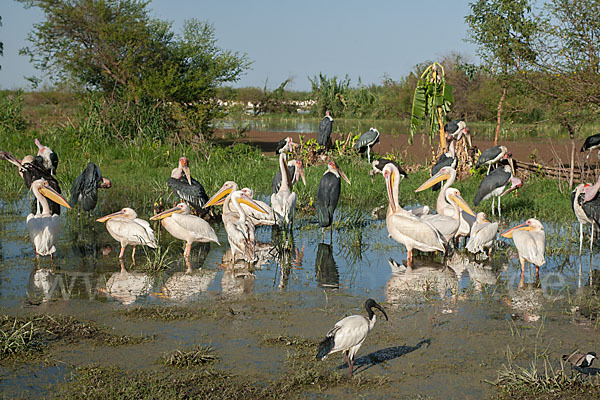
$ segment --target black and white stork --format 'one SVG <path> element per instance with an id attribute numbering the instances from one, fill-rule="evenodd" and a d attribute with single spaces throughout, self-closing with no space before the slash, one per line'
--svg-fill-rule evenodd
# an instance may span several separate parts
<path id="1" fill-rule="evenodd" d="M 276 154 L 279 154 L 283 152 L 292 152 L 298 145 L 297 143 L 293 142 L 292 138 L 288 136 L 280 141 L 279 141 L 278 145 L 276 149 Z"/>
<path id="2" fill-rule="evenodd" d="M 463 120 L 456 120 L 449 122 L 444 126 L 444 130 L 446 134 L 452 136 L 453 140 L 458 142 L 462 137 L 464 135 L 467 141 L 468 146 L 471 147 L 472 143 L 471 142 L 470 131 L 466 124 Z"/>
<path id="3" fill-rule="evenodd" d="M 59 160 L 57 154 L 53 150 L 46 146 L 42 145 L 38 139 L 36 138 L 34 142 L 38 148 L 38 152 L 37 155 L 41 157 L 43 161 L 43 166 L 49 171 L 51 175 L 55 175 Z"/>
<path id="4" fill-rule="evenodd" d="M 590 155 L 592 150 L 599 150 L 598 153 L 598 158 L 600 158 L 600 133 L 587 137 L 580 151 L 581 152 L 589 151 L 586 157 L 586 161 L 588 159 Z"/>
<path id="5" fill-rule="evenodd" d="M 501 159 L 509 159 L 512 155 L 508 151 L 506 147 L 501 145 L 499 145 L 487 149 L 483 151 L 477 161 L 475 167 L 478 168 L 484 165 L 488 165 L 487 175 L 488 173 L 489 175 L 491 166 L 498 163 Z"/>
<path id="6" fill-rule="evenodd" d="M 173 169 L 170 177 L 167 182 L 169 186 L 178 197 L 188 203 L 199 213 L 203 213 L 202 207 L 208 202 L 208 197 L 203 186 L 197 181 L 191 177 L 188 160 L 186 157 L 180 157 L 177 168 Z"/>
<path id="7" fill-rule="evenodd" d="M 327 110 L 325 116 L 319 125 L 319 130 L 317 140 L 318 144 L 328 149 L 330 148 L 332 144 L 331 140 L 331 136 L 333 124 L 333 119 L 329 110 Z"/>
<path id="8" fill-rule="evenodd" d="M 42 165 L 40 157 L 25 156 L 21 161 L 17 159 L 10 153 L 4 151 L 0 151 L 0 159 L 3 159 L 11 163 L 19 168 L 19 175 L 22 177 L 27 188 L 30 189 L 33 182 L 40 179 L 43 179 L 47 182 L 48 186 L 61 195 L 61 190 L 58 182 L 55 177 L 51 175 L 49 170 L 48 170 Z M 52 199 L 48 199 L 51 215 L 60 215 L 60 205 Z M 38 210 L 41 205 L 36 198 L 36 202 Z M 33 209 L 37 207 L 34 204 Z"/>
<path id="9" fill-rule="evenodd" d="M 328 164 L 328 168 L 322 177 L 319 184 L 316 197 L 316 205 L 319 224 L 321 228 L 326 228 L 331 226 L 333 221 L 333 215 L 339 199 L 341 186 L 341 179 L 343 179 L 350 185 L 350 181 L 344 172 L 338 167 L 334 161 L 330 161 Z"/>
<path id="10" fill-rule="evenodd" d="M 291 178 L 290 189 L 292 189 L 294 184 L 301 179 L 306 187 L 305 172 L 303 162 L 300 160 L 291 160 L 287 162 L 288 173 Z M 280 188 L 282 180 L 282 174 L 279 168 L 272 181 L 272 192 L 273 194 L 278 192 Z"/>
<path id="11" fill-rule="evenodd" d="M 380 310 L 388 321 L 387 314 L 383 308 L 372 299 L 367 299 L 364 305 L 368 316 L 367 318 L 361 315 L 351 315 L 337 322 L 332 329 L 327 332 L 326 336 L 320 344 L 316 358 L 318 360 L 325 359 L 328 355 L 336 352 L 343 351 L 346 357 L 350 372 L 350 376 L 353 377 L 353 368 L 354 358 L 369 333 L 374 327 L 377 319 L 375 314 L 373 308 Z"/>
<path id="12" fill-rule="evenodd" d="M 398 169 L 400 177 L 403 179 L 409 175 L 400 167 L 400 165 L 394 161 L 386 159 L 380 159 L 372 161 L 372 168 L 369 173 L 373 182 L 373 176 L 378 173 L 383 174 L 383 168 L 389 163 L 391 163 Z"/>
<path id="13" fill-rule="evenodd" d="M 86 169 L 76 178 L 71 187 L 71 192 L 70 205 L 73 207 L 79 202 L 84 211 L 89 211 L 94 209 L 97 203 L 98 197 L 98 188 L 111 188 L 111 183 L 109 179 L 102 177 L 99 166 L 92 162 L 88 162 Z"/>
<path id="14" fill-rule="evenodd" d="M 600 226 L 600 198 L 597 194 L 600 187 L 600 176 L 595 185 L 581 183 L 572 191 L 571 198 L 571 205 L 580 225 L 580 240 L 579 255 L 582 251 L 583 235 L 583 225 L 591 225 L 590 251 L 591 253 L 593 245 L 594 229 L 596 226 Z"/>
<path id="15" fill-rule="evenodd" d="M 456 170 L 458 165 L 458 158 L 455 151 L 455 140 L 453 136 L 448 134 L 447 139 L 449 143 L 449 150 L 441 155 L 438 159 L 436 163 L 431 170 L 431 176 L 435 176 L 443 167 L 450 167 Z M 441 188 L 441 183 L 439 182 L 431 187 L 435 192 Z"/>
<path id="16" fill-rule="evenodd" d="M 379 131 L 375 128 L 371 127 L 368 131 L 360 135 L 357 141 L 353 147 L 356 151 L 362 154 L 366 151 L 368 157 L 368 161 L 370 164 L 370 151 L 373 146 L 378 143 L 380 139 L 380 135 Z"/>
<path id="17" fill-rule="evenodd" d="M 491 196 L 493 200 L 492 207 L 492 215 L 494 215 L 494 206 L 495 198 L 498 197 L 498 209 L 499 217 L 501 217 L 501 203 L 500 198 L 504 195 L 518 188 L 522 187 L 522 180 L 514 176 L 513 175 L 511 166 L 505 165 L 495 169 L 483 179 L 474 198 L 474 205 L 477 206 L 480 202 L 489 199 Z M 505 188 L 510 182 L 510 187 L 505 190 Z"/>

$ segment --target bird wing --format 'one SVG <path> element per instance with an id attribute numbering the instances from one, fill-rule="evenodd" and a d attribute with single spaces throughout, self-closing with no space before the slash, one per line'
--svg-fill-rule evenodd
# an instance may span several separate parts
<path id="1" fill-rule="evenodd" d="M 495 238 L 498 231 L 498 222 L 494 223 L 487 223 L 481 224 L 475 223 L 469 240 L 466 246 L 467 250 L 472 253 L 476 253 L 482 251 L 489 243 L 494 241 Z"/>
<path id="2" fill-rule="evenodd" d="M 428 222 L 413 216 L 401 214 L 392 214 L 386 219 L 388 231 L 394 240 L 406 245 L 405 241 L 410 241 L 411 247 L 415 248 L 422 251 L 445 251 L 444 239 L 438 230 Z"/>
<path id="3" fill-rule="evenodd" d="M 379 132 L 377 131 L 370 130 L 360 135 L 360 136 L 356 143 L 354 144 L 353 148 L 358 151 L 365 150 L 367 146 L 372 146 L 379 141 Z"/>
<path id="4" fill-rule="evenodd" d="M 474 199 L 474 205 L 476 206 L 489 194 L 494 190 L 505 186 L 508 182 L 510 180 L 511 174 L 510 172 L 506 172 L 503 167 L 495 168 L 488 176 L 484 177 L 479 187 Z"/>
<path id="5" fill-rule="evenodd" d="M 199 238 L 203 238 L 215 242 L 219 244 L 217 236 L 214 230 L 207 221 L 199 217 L 193 215 L 179 214 L 173 214 L 171 217 L 178 225 L 188 232 L 192 232 L 195 236 Z"/>
<path id="6" fill-rule="evenodd" d="M 55 252 L 56 250 L 54 245 L 60 231 L 60 217 L 57 215 L 39 215 L 29 214 L 27 218 L 27 226 L 30 234 L 30 238 L 34 245 L 37 253 L 43 256 L 48 255 Z"/>
<path id="7" fill-rule="evenodd" d="M 339 328 L 333 333 L 334 341 L 334 346 L 330 353 L 349 349 L 355 346 L 359 346 L 363 343 L 369 332 L 369 323 L 367 319 L 360 315 L 353 315 L 345 318 L 336 323 L 335 328 Z"/>
<path id="8" fill-rule="evenodd" d="M 181 199 L 189 203 L 197 210 L 201 210 L 204 204 L 208 201 L 208 197 L 203 186 L 199 182 L 192 178 L 192 183 L 190 186 L 184 173 L 183 172 L 181 178 L 177 179 L 173 178 L 169 178 L 167 182 L 175 194 Z"/>
<path id="9" fill-rule="evenodd" d="M 517 248 L 520 257 L 524 258 L 525 260 L 540 266 L 545 262 L 544 258 L 545 240 L 540 241 L 540 238 L 533 232 L 527 231 L 515 230 L 513 234 L 513 239 L 514 243 Z"/>
<path id="10" fill-rule="evenodd" d="M 330 138 L 332 130 L 332 122 L 329 118 L 325 117 L 321 122 L 319 125 L 319 130 L 318 137 L 317 137 L 319 145 L 324 146 L 325 146 Z"/>
<path id="11" fill-rule="evenodd" d="M 322 226 L 327 226 L 331 225 L 333 214 L 339 200 L 341 183 L 340 178 L 328 171 L 321 179 L 318 187 L 316 199 L 316 206 L 320 224 Z"/>
<path id="12" fill-rule="evenodd" d="M 500 146 L 494 146 L 483 151 L 478 159 L 477 163 L 476 164 L 476 168 L 478 168 L 484 164 L 486 162 L 495 159 L 501 152 L 502 151 Z"/>

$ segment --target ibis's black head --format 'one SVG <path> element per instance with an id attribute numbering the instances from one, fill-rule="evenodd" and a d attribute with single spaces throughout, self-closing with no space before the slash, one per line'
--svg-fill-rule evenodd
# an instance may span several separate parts
<path id="1" fill-rule="evenodd" d="M 372 309 L 375 308 L 381 311 L 386 319 L 388 321 L 388 317 L 385 311 L 379 304 L 375 302 L 375 300 L 369 298 L 365 303 L 365 307 L 367 311 L 370 321 L 373 317 L 374 313 Z"/>

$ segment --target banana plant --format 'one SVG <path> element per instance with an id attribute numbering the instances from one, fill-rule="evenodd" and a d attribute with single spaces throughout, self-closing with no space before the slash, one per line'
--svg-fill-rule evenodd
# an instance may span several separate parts
<path id="1" fill-rule="evenodd" d="M 412 144 L 415 132 L 420 128 L 425 120 L 429 118 L 430 133 L 430 143 L 438 130 L 440 135 L 440 146 L 442 150 L 446 148 L 446 141 L 443 122 L 447 113 L 450 111 L 450 106 L 454 100 L 451 86 L 446 83 L 444 69 L 441 64 L 434 62 L 426 68 L 418 80 L 413 97 L 410 132 L 409 142 Z"/>

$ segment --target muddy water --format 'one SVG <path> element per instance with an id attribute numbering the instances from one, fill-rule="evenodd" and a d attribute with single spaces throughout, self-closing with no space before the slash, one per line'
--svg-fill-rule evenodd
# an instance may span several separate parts
<path id="1" fill-rule="evenodd" d="M 360 393 L 377 398 L 414 395 L 479 398 L 494 393 L 494 388 L 484 380 L 494 380 L 510 349 L 522 365 L 527 365 L 536 348 L 547 352 L 552 361 L 577 348 L 599 349 L 594 327 L 570 312 L 569 296 L 590 286 L 590 266 L 595 264 L 587 249 L 577 258 L 576 226 L 545 224 L 547 239 L 547 261 L 540 271 L 540 287 L 536 287 L 533 267 L 525 272 L 526 289 L 517 288 L 521 276 L 513 244 L 502 240 L 493 260 L 475 260 L 460 251 L 450 257 L 415 257 L 416 268 L 410 272 L 389 263 L 389 257 L 401 263 L 406 259 L 405 248 L 387 237 L 385 221 L 369 218 L 354 227 L 342 227 L 323 238 L 314 220 L 299 218 L 291 236 L 268 228 L 259 228 L 260 260 L 252 269 L 242 263 L 230 264 L 226 234 L 221 225 L 214 225 L 222 246 L 195 246 L 190 272 L 181 258 L 182 246 L 162 230 L 161 247 L 170 249 L 165 262 L 173 263 L 167 271 L 154 274 L 141 271 L 147 257 L 139 250 L 135 268 L 128 257 L 122 265 L 117 259 L 118 245 L 108 234 L 104 226 L 88 216 L 62 215 L 63 230 L 54 262 L 45 257 L 35 262 L 25 223 L 28 198 L 16 203 L 1 203 L 0 236 L 0 311 L 15 315 L 32 312 L 69 314 L 111 327 L 119 334 L 154 336 L 150 343 L 112 348 L 91 348 L 83 343 L 51 350 L 56 365 L 34 365 L 0 367 L 0 392 L 28 395 L 42 391 L 50 384 L 69 378 L 72 366 L 94 363 L 137 369 L 151 368 L 162 354 L 173 349 L 186 349 L 198 344 L 211 344 L 220 358 L 219 368 L 265 383 L 284 372 L 287 349 L 263 345 L 263 337 L 282 335 L 299 336 L 317 341 L 338 320 L 351 313 L 360 313 L 365 298 L 371 297 L 384 304 L 391 320 L 379 322 L 356 357 L 357 374 L 386 376 L 389 383 Z M 169 322 L 125 318 L 115 311 L 134 306 L 158 305 L 223 306 L 232 311 L 225 317 Z M 334 399 L 355 391 L 350 384 L 326 390 Z M 327 360 L 332 369 L 340 368 L 347 372 L 342 356 L 336 355 Z M 323 394 L 304 389 L 303 396 L 319 396 Z"/>

